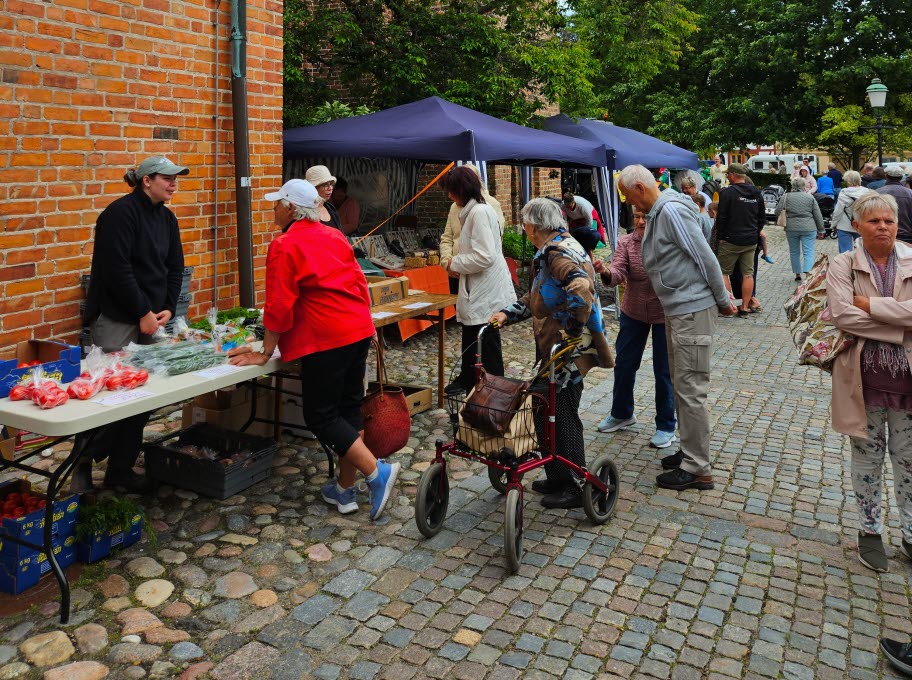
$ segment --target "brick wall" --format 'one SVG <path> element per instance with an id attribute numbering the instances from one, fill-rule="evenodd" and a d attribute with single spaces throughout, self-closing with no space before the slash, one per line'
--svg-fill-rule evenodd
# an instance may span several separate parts
<path id="1" fill-rule="evenodd" d="M 218 231 L 217 302 L 220 309 L 237 304 L 235 217 L 229 50 L 230 3 L 221 3 L 217 12 L 211 0 L 6 0 L 0 7 L 0 294 L 0 356 L 6 355 L 16 342 L 34 337 L 76 341 L 79 329 L 80 274 L 89 272 L 95 218 L 105 206 L 129 190 L 121 176 L 148 155 L 163 155 L 191 168 L 191 175 L 180 179 L 172 207 L 180 222 L 186 263 L 195 267 L 191 316 L 202 315 L 214 302 L 215 161 L 218 153 Z M 248 93 L 256 277 L 259 303 L 263 301 L 262 279 L 266 247 L 273 233 L 271 204 L 262 199 L 263 193 L 281 182 L 282 82 L 282 0 L 248 0 Z"/>

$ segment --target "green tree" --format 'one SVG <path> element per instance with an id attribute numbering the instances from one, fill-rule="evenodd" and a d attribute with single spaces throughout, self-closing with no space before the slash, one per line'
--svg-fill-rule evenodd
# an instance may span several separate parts
<path id="1" fill-rule="evenodd" d="M 861 158 L 871 154 L 874 135 L 858 127 L 874 124 L 864 91 L 873 76 L 881 77 L 891 90 L 884 121 L 899 127 L 884 137 L 887 148 L 906 149 L 912 117 L 912 32 L 907 30 L 911 11 L 906 6 L 886 0 L 836 0 L 816 3 L 796 0 L 675 0 L 669 10 L 657 20 L 668 42 L 664 58 L 659 50 L 649 51 L 650 41 L 637 41 L 637 36 L 605 24 L 599 25 L 610 37 L 599 39 L 594 32 L 580 31 L 589 50 L 598 56 L 599 73 L 593 76 L 604 108 L 615 122 L 624 123 L 695 150 L 730 149 L 757 143 L 785 142 L 796 147 L 824 145 L 840 156 Z M 619 35 L 629 37 L 627 54 L 604 50 L 604 44 L 613 45 Z M 574 0 L 590 7 L 585 19 L 608 0 Z M 631 71 L 628 62 L 636 60 L 640 64 Z"/>
<path id="2" fill-rule="evenodd" d="M 333 98 L 379 110 L 434 95 L 504 119 L 526 124 L 547 102 L 558 102 L 568 111 L 591 109 L 595 100 L 588 74 L 591 69 L 590 52 L 566 37 L 565 20 L 555 1 L 524 0 L 454 1 L 442 5 L 436 0 L 341 0 L 331 5 L 313 4 L 307 0 L 285 0 L 285 125 L 300 124 L 317 104 Z M 342 82 L 331 91 L 328 75 L 337 74 Z"/>

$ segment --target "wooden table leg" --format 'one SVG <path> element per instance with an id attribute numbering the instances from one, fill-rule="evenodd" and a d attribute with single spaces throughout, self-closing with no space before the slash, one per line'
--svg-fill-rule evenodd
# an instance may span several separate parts
<path id="1" fill-rule="evenodd" d="M 444 408 L 444 358 L 445 336 L 445 308 L 440 308 L 439 313 L 438 358 L 438 408 Z"/>

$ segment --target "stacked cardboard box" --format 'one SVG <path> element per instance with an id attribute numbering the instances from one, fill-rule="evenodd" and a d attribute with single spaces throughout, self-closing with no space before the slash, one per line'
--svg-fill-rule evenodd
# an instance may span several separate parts
<path id="1" fill-rule="evenodd" d="M 38 583 L 39 579 L 51 569 L 45 553 L 13 542 L 10 538 L 24 540 L 36 545 L 42 545 L 45 525 L 45 509 L 37 509 L 17 518 L 4 517 L 0 523 L 0 592 L 18 594 Z M 70 566 L 76 559 L 76 522 L 80 500 L 74 495 L 68 495 L 54 502 L 52 531 L 53 535 L 53 550 L 58 564 L 63 568 Z M 24 480 L 13 480 L 0 486 L 0 502 L 14 493 L 31 493 L 31 484 Z"/>
<path id="2" fill-rule="evenodd" d="M 182 427 L 186 428 L 193 424 L 206 423 L 237 432 L 249 419 L 251 411 L 251 395 L 248 386 L 241 384 L 232 389 L 219 390 L 195 397 L 193 402 L 183 405 Z M 257 393 L 257 404 L 256 417 L 273 419 L 274 391 L 261 389 Z M 274 427 L 269 423 L 255 422 L 245 431 L 249 434 L 272 437 Z M 263 378 L 266 384 L 270 383 L 270 378 Z"/>

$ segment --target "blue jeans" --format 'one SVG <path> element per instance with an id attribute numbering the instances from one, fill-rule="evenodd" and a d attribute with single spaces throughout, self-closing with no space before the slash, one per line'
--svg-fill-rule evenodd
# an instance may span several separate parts
<path id="1" fill-rule="evenodd" d="M 853 250 L 854 243 L 854 239 L 857 238 L 857 234 L 852 233 L 840 230 L 837 230 L 838 244 L 839 253 L 847 252 Z"/>
<path id="2" fill-rule="evenodd" d="M 620 317 L 620 328 L 616 343 L 616 356 L 614 372 L 613 399 L 611 415 L 618 419 L 630 419 L 634 413 L 634 389 L 636 377 L 651 329 L 653 346 L 653 367 L 656 385 L 656 395 L 655 399 L 656 415 L 655 419 L 657 430 L 674 433 L 676 425 L 673 390 L 670 374 L 665 331 L 665 324 L 650 324 L 633 319 L 621 312 Z"/>
<path id="3" fill-rule="evenodd" d="M 796 233 L 786 230 L 786 234 L 790 253 L 791 265 L 793 273 L 798 274 L 809 272 L 814 263 L 814 249 L 817 235 L 816 232 L 804 233 Z"/>

